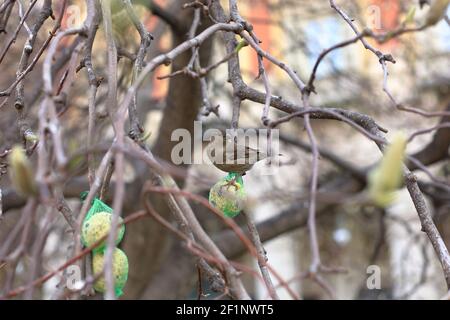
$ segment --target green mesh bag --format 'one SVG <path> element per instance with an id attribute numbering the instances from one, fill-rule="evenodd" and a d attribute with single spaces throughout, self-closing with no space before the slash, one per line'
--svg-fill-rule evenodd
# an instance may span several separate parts
<path id="1" fill-rule="evenodd" d="M 92 205 L 83 221 L 81 233 L 81 242 L 86 247 L 93 245 L 104 236 L 109 233 L 112 217 L 113 209 L 99 199 L 95 198 L 92 202 Z M 117 237 L 115 244 L 118 245 L 123 238 L 125 231 L 125 225 L 122 224 L 118 230 Z M 98 251 L 104 248 L 106 244 L 106 241 L 102 241 L 93 251 Z M 81 196 L 82 201 L 86 199 L 88 192 L 83 192 Z M 119 217 L 119 223 L 123 222 L 122 218 Z"/>
<path id="2" fill-rule="evenodd" d="M 115 248 L 113 255 L 112 265 L 114 280 L 114 286 L 116 297 L 120 297 L 123 293 L 123 288 L 125 287 L 128 277 L 129 268 L 128 259 L 125 253 L 121 249 Z M 93 273 L 98 274 L 102 273 L 104 268 L 104 261 L 105 251 L 95 252 L 93 256 L 92 265 Z M 100 278 L 96 281 L 94 285 L 94 289 L 98 292 L 103 293 L 106 291 L 106 284 L 105 279 L 103 273 Z"/>
<path id="3" fill-rule="evenodd" d="M 247 196 L 244 186 L 243 180 L 242 176 L 236 173 L 229 173 L 227 176 L 219 180 L 210 190 L 209 196 L 209 200 L 210 204 L 222 212 L 226 216 L 232 218 L 236 216 L 241 212 L 244 207 Z"/>
<path id="4" fill-rule="evenodd" d="M 94 198 L 93 202 L 92 200 L 92 205 L 86 215 L 84 219 L 84 221 L 86 221 L 90 219 L 95 213 L 101 212 L 105 212 L 112 213 L 113 209 L 97 198 Z M 80 197 L 83 202 L 87 197 L 89 191 L 85 191 L 81 193 Z"/>

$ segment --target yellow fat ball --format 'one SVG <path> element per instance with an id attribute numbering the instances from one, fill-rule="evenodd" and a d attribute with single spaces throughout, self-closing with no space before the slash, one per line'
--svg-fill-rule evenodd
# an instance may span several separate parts
<path id="1" fill-rule="evenodd" d="M 88 219 L 84 221 L 82 228 L 81 236 L 81 240 L 84 246 L 89 247 L 93 245 L 103 237 L 109 233 L 111 226 L 112 214 L 108 212 L 98 212 L 93 215 Z M 125 226 L 122 224 L 119 229 L 117 235 L 116 244 L 119 244 L 123 237 L 125 230 Z M 107 240 L 100 243 L 94 250 L 99 250 L 104 248 Z M 123 219 L 119 217 L 119 224 L 123 223 Z"/>
<path id="2" fill-rule="evenodd" d="M 211 188 L 209 196 L 209 202 L 226 216 L 231 218 L 237 216 L 244 207 L 247 196 L 244 187 L 242 183 L 242 178 L 240 178 L 241 182 L 235 181 L 231 183 L 227 178 L 225 178 L 220 180 Z"/>
<path id="3" fill-rule="evenodd" d="M 128 264 L 128 259 L 126 255 L 121 249 L 115 248 L 113 255 L 113 267 L 114 285 L 116 296 L 121 296 L 123 293 L 122 289 L 123 289 L 127 281 L 129 265 Z M 97 252 L 93 254 L 93 271 L 94 275 L 98 274 L 103 273 L 104 263 L 105 252 Z M 98 292 L 103 293 L 106 291 L 106 284 L 104 274 L 96 281 L 94 285 L 94 289 Z"/>

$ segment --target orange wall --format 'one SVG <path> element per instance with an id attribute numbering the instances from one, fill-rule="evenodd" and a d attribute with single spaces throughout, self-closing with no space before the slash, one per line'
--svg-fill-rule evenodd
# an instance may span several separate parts
<path id="1" fill-rule="evenodd" d="M 383 33 L 396 29 L 399 25 L 400 17 L 400 0 L 370 0 L 371 4 L 378 6 L 381 10 L 381 30 L 373 30 L 374 32 Z M 378 47 L 382 50 L 391 49 L 397 45 L 398 41 L 397 39 L 393 39 L 381 45 L 379 43 Z"/>
<path id="2" fill-rule="evenodd" d="M 250 7 L 248 11 L 243 13 L 244 17 L 253 25 L 254 31 L 257 36 L 261 42 L 260 45 L 262 49 L 266 51 L 270 51 L 271 43 L 271 35 L 272 27 L 270 22 L 270 18 L 271 20 L 269 9 L 266 3 L 262 1 L 250 1 Z M 249 59 L 248 66 L 248 70 L 251 74 L 251 76 L 256 77 L 258 74 L 258 65 L 257 56 L 254 50 L 248 50 L 252 53 L 247 58 Z M 265 68 L 270 68 L 271 64 L 264 61 Z"/>

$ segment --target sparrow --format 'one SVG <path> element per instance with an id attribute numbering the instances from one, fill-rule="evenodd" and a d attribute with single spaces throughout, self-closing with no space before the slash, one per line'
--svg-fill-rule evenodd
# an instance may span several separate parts
<path id="1" fill-rule="evenodd" d="M 267 154 L 258 150 L 242 145 L 238 145 L 235 140 L 228 136 L 224 138 L 220 136 L 215 138 L 207 145 L 206 150 L 207 154 L 212 163 L 220 170 L 230 173 L 235 173 L 242 176 L 253 167 L 254 164 L 259 161 L 267 158 Z"/>

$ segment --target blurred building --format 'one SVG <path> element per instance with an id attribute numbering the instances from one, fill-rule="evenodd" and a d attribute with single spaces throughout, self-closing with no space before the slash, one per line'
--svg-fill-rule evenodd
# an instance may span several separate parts
<path id="1" fill-rule="evenodd" d="M 406 192 L 388 213 L 410 222 L 413 233 L 405 230 L 401 222 L 389 223 L 388 243 L 377 261 L 382 271 L 382 290 L 370 292 L 366 287 L 367 271 L 374 244 L 379 236 L 379 223 L 375 215 L 367 216 L 345 206 L 337 209 L 318 222 L 322 259 L 326 265 L 347 267 L 349 274 L 325 276 L 336 290 L 337 297 L 342 299 L 403 297 L 427 299 L 439 297 L 443 292 L 441 270 L 426 236 L 420 232 L 419 221 Z M 329 5 L 328 1 L 319 2 L 303 1 L 248 1 L 239 2 L 242 16 L 251 22 L 263 48 L 298 72 L 303 81 L 307 80 L 317 58 L 323 50 L 355 36 L 352 30 Z M 409 132 L 432 125 L 436 121 L 396 110 L 382 89 L 383 72 L 376 56 L 358 42 L 328 55 L 319 67 L 315 86 L 318 94 L 311 97 L 312 105 L 355 109 L 371 115 L 391 132 L 402 130 Z M 389 65 L 388 86 L 398 101 L 426 110 L 439 110 L 444 108 L 449 94 L 450 75 L 448 71 L 450 47 L 450 35 L 446 22 L 442 21 L 437 25 L 419 33 L 413 33 L 381 43 L 368 39 L 370 44 L 384 53 L 391 53 L 398 63 Z M 307 298 L 327 298 L 326 294 L 315 284 L 297 278 L 309 268 L 309 242 L 307 230 L 301 230 L 270 241 L 266 244 L 269 261 L 286 279 L 297 279 L 291 283 Z M 376 33 L 384 34 L 401 26 L 411 6 L 418 6 L 417 2 L 394 0 L 336 1 L 354 20 L 359 29 L 369 28 Z M 335 123 L 323 122 L 313 124 L 321 146 L 335 150 L 332 146 L 341 145 L 340 150 L 336 150 L 341 156 L 359 166 L 372 164 L 379 159 L 379 151 L 363 137 Z M 261 183 L 257 172 L 250 173 L 247 179 L 254 196 L 264 196 L 273 187 L 307 193 L 301 186 L 308 183 L 310 164 L 307 159 L 304 168 L 282 168 L 278 176 Z M 285 73 L 265 60 L 265 66 L 274 95 L 278 95 L 293 101 L 300 101 L 299 93 Z M 240 51 L 240 61 L 246 83 L 265 91 L 261 81 L 254 80 L 258 73 L 256 53 L 247 47 Z M 244 102 L 246 110 L 241 117 L 242 126 L 257 126 L 262 107 L 250 102 Z M 258 221 L 278 212 L 270 203 L 259 206 L 254 213 Z M 306 139 L 301 125 L 288 124 L 283 127 L 286 132 Z M 428 10 L 416 8 L 415 22 L 409 26 L 422 24 Z M 430 134 L 409 145 L 408 150 L 413 151 L 430 139 Z M 264 285 L 256 281 L 258 298 L 267 297 Z M 219 75 L 220 81 L 226 81 L 226 69 L 222 68 Z M 287 292 L 280 288 L 280 297 L 289 298 Z M 225 54 L 218 44 L 220 55 Z M 361 146 L 356 153 L 354 145 Z M 223 111 L 230 118 L 231 112 Z M 421 279 L 423 271 L 427 279 Z M 271 111 L 273 117 L 277 112 Z"/>

